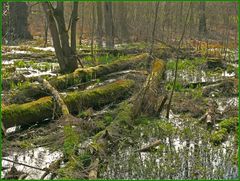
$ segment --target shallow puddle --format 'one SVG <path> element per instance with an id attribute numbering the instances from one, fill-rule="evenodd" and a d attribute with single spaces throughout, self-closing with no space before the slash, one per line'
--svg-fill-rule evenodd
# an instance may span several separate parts
<path id="1" fill-rule="evenodd" d="M 32 168 L 22 165 L 10 162 L 3 159 L 11 160 L 16 162 L 21 163 L 41 169 L 48 168 L 51 163 L 59 159 L 64 155 L 60 152 L 54 151 L 56 152 L 51 152 L 48 148 L 42 147 L 38 147 L 40 148 L 30 149 L 32 150 L 27 150 L 24 152 L 16 152 L 10 153 L 9 152 L 10 156 L 4 157 L 2 159 L 2 167 L 5 167 L 9 169 L 2 171 L 2 175 L 3 179 L 4 177 L 9 170 L 13 165 L 17 170 L 18 171 L 23 172 L 28 174 L 29 175 L 25 178 L 28 179 L 40 179 L 41 177 L 45 172 L 37 169 Z"/>

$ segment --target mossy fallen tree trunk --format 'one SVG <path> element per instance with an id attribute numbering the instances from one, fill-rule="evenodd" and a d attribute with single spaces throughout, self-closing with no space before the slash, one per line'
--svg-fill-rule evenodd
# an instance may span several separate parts
<path id="1" fill-rule="evenodd" d="M 54 86 L 56 89 L 61 90 L 65 89 L 70 86 L 84 82 L 86 82 L 92 79 L 95 79 L 108 74 L 119 71 L 134 68 L 141 62 L 146 62 L 147 58 L 148 58 L 148 54 L 140 54 L 142 55 L 133 56 L 129 58 L 126 58 L 109 64 L 94 66 L 96 67 L 82 68 L 76 70 L 72 73 L 56 77 L 49 80 L 50 84 Z"/>
<path id="2" fill-rule="evenodd" d="M 63 90 L 71 86 L 82 83 L 90 81 L 92 79 L 96 79 L 106 75 L 112 73 L 119 71 L 136 68 L 139 64 L 139 63 L 143 63 L 147 61 L 148 55 L 147 53 L 139 55 L 130 57 L 118 60 L 118 61 L 108 64 L 95 66 L 95 67 L 84 68 L 80 68 L 76 70 L 72 73 L 63 75 L 56 77 L 51 78 L 48 80 L 50 84 L 58 90 Z M 10 84 L 8 87 L 7 84 L 2 84 L 3 90 L 7 90 L 10 88 Z M 35 81 L 34 77 L 32 80 Z M 14 82 L 15 84 L 18 82 Z M 28 86 L 31 87 L 31 85 Z M 24 88 L 27 89 L 27 87 Z"/>
<path id="3" fill-rule="evenodd" d="M 98 88 L 90 90 L 73 92 L 67 94 L 65 97 L 63 95 L 62 97 L 68 108 L 71 114 L 76 114 L 85 109 L 90 107 L 94 108 L 98 108 L 107 104 L 127 98 L 131 93 L 134 83 L 134 81 L 128 80 L 119 80 L 117 81 Z M 29 126 L 42 121 L 46 119 L 51 118 L 54 110 L 54 103 L 52 97 L 48 96 L 39 99 L 35 101 L 19 105 L 17 104 L 10 105 L 2 108 L 2 120 L 4 125 L 6 129 L 10 127 L 19 125 L 24 126 Z"/>

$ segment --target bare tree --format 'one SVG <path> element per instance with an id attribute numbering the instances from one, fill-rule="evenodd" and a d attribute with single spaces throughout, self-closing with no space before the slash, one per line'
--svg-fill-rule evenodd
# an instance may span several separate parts
<path id="1" fill-rule="evenodd" d="M 160 1 L 156 2 L 155 15 L 153 27 L 151 39 L 151 46 L 149 51 L 149 55 L 152 56 L 153 52 L 153 49 L 155 37 L 156 26 L 158 14 L 159 6 L 159 2 Z"/>
<path id="2" fill-rule="evenodd" d="M 104 12 L 105 26 L 105 30 L 106 44 L 106 48 L 110 48 L 110 49 L 114 48 L 114 28 L 112 12 L 112 2 L 104 2 Z"/>
<path id="3" fill-rule="evenodd" d="M 8 16 L 9 16 L 8 20 L 9 25 L 9 29 L 6 36 L 7 40 L 11 42 L 15 40 L 22 39 L 31 39 L 33 38 L 28 29 L 28 14 L 29 16 L 28 6 L 26 2 L 9 2 L 9 12 Z"/>
<path id="4" fill-rule="evenodd" d="M 95 20 L 95 7 L 93 3 L 92 8 L 92 20 L 91 35 L 91 53 L 92 59 L 95 63 L 95 58 L 93 49 L 94 43 L 94 34 Z"/>
<path id="5" fill-rule="evenodd" d="M 185 34 L 186 28 L 187 23 L 188 19 L 191 6 L 191 3 L 190 3 L 186 17 L 184 25 L 182 34 L 180 39 L 178 43 L 177 52 L 177 57 L 175 69 L 175 73 L 174 78 L 173 85 L 169 100 L 167 107 L 166 119 L 167 118 L 169 118 L 169 116 L 171 105 L 172 99 L 176 85 L 177 78 L 178 68 L 179 57 L 179 53 L 183 39 Z"/>
<path id="6" fill-rule="evenodd" d="M 79 40 L 79 44 L 82 45 L 83 34 L 84 32 L 83 33 L 84 27 L 84 18 L 85 20 L 84 14 L 85 16 L 85 10 L 84 12 L 85 8 L 85 4 L 83 1 L 82 5 L 81 18 L 80 33 Z"/>
<path id="7" fill-rule="evenodd" d="M 202 1 L 201 3 L 200 1 L 199 10 L 199 34 L 201 35 L 205 35 L 207 33 L 206 18 L 206 1 Z"/>
<path id="8" fill-rule="evenodd" d="M 118 7 L 117 5 L 118 9 L 118 13 L 119 23 L 120 28 L 119 26 L 120 32 L 120 40 L 123 40 L 123 42 L 128 42 L 129 40 L 129 33 L 127 21 L 127 7 L 125 3 L 126 2 L 119 2 Z"/>
<path id="9" fill-rule="evenodd" d="M 73 2 L 73 6 L 71 18 L 69 24 L 68 29 L 66 28 L 64 14 L 64 3 L 62 2 L 57 2 L 57 5 L 55 9 L 52 4 L 48 2 L 41 3 L 45 12 L 47 16 L 52 37 L 53 43 L 60 67 L 60 68 L 63 73 L 72 72 L 78 67 L 76 52 L 76 28 L 77 18 L 78 6 L 78 2 Z M 71 26 L 71 47 L 69 44 L 69 38 L 68 31 Z"/>
<path id="10" fill-rule="evenodd" d="M 97 8 L 96 6 L 97 10 L 97 33 L 96 31 L 97 35 L 97 43 L 98 47 L 102 48 L 102 44 L 103 44 L 102 40 L 103 36 L 103 27 L 102 29 L 103 24 L 103 20 L 102 7 L 102 2 L 96 2 Z"/>

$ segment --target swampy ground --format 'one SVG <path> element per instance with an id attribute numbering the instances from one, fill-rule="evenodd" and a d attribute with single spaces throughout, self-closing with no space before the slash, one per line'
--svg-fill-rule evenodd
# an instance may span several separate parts
<path id="1" fill-rule="evenodd" d="M 128 95 L 96 108 L 90 105 L 75 114 L 75 123 L 71 127 L 72 132 L 71 139 L 67 141 L 65 124 L 60 115 L 52 109 L 52 116 L 45 120 L 28 126 L 14 126 L 7 129 L 6 134 L 3 138 L 2 155 L 2 178 L 9 179 L 80 179 L 95 178 L 104 179 L 238 179 L 238 139 L 237 135 L 238 123 L 238 59 L 238 51 L 233 49 L 227 49 L 226 59 L 223 58 L 222 48 L 211 46 L 214 48 L 197 50 L 196 46 L 185 50 L 189 52 L 179 60 L 177 81 L 171 107 L 169 120 L 166 116 L 166 105 L 159 116 L 148 116 L 141 114 L 132 122 L 128 112 L 133 108 L 129 103 L 134 95 L 138 93 L 148 76 L 144 62 L 133 68 L 129 68 L 109 74 L 99 78 L 92 77 L 84 84 L 74 85 L 58 92 L 63 96 L 69 92 L 83 90 L 93 90 L 121 80 L 134 80 L 134 86 Z M 39 84 L 33 79 L 40 76 L 48 80 L 52 77 L 60 76 L 59 67 L 52 47 L 39 47 L 39 42 L 33 41 L 17 46 L 2 46 L 2 110 L 13 104 L 19 105 L 36 100 L 42 96 L 32 97 L 27 93 L 18 94 L 30 84 Z M 133 54 L 107 53 L 95 56 L 95 62 L 91 56 L 86 55 L 82 59 L 85 68 L 103 64 L 107 65 L 142 53 L 148 48 L 144 42 L 125 45 L 118 45 L 115 50 L 139 50 Z M 168 94 L 172 91 L 176 58 L 175 53 L 158 42 L 155 46 L 157 52 L 166 63 L 166 68 L 163 78 L 162 85 Z M 70 153 L 70 159 L 65 160 L 64 155 L 69 154 L 68 147 L 74 140 L 74 153 Z M 80 55 L 91 48 L 87 47 L 77 47 Z M 111 93 L 103 99 L 110 99 Z M 44 92 L 44 96 L 52 94 Z M 162 57 L 161 51 L 165 53 Z"/>

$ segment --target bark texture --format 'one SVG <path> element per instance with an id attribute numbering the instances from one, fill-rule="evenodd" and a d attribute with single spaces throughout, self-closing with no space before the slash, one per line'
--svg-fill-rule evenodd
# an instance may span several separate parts
<path id="1" fill-rule="evenodd" d="M 165 70 L 165 64 L 164 60 L 156 59 L 153 63 L 151 72 L 147 78 L 145 84 L 136 97 L 134 102 L 133 117 L 134 119 L 142 113 L 152 116 L 156 116 L 159 115 L 168 97 L 164 94 L 164 90 L 162 85 L 161 84 L 161 80 Z"/>
<path id="2" fill-rule="evenodd" d="M 105 26 L 105 30 L 106 44 L 106 48 L 113 49 L 114 47 L 114 26 L 113 22 L 112 7 L 112 2 L 104 2 L 104 12 Z"/>
<path id="3" fill-rule="evenodd" d="M 33 38 L 28 29 L 28 7 L 26 2 L 9 2 L 9 24 L 10 32 L 8 32 L 8 36 L 7 37 L 8 41 L 13 41 L 19 39 L 31 39 Z"/>
<path id="4" fill-rule="evenodd" d="M 77 18 L 78 6 L 78 2 L 73 2 L 73 7 L 71 19 L 71 47 L 69 44 L 69 40 L 68 29 L 66 28 L 64 14 L 64 6 L 63 2 L 57 2 L 57 6 L 55 9 L 52 5 L 51 2 L 46 2 L 42 3 L 43 8 L 48 20 L 49 24 L 49 28 L 52 36 L 53 44 L 55 51 L 60 67 L 61 71 L 65 73 L 72 72 L 78 67 L 78 62 L 76 54 L 76 28 Z"/>

